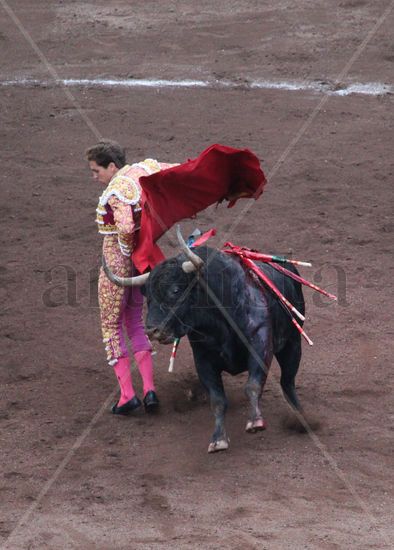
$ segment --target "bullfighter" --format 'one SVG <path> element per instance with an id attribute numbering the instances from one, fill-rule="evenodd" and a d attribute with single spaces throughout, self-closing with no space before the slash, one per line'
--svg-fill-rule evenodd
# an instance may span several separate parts
<path id="1" fill-rule="evenodd" d="M 96 219 L 99 233 L 103 235 L 103 254 L 108 264 L 114 272 L 121 276 L 127 276 L 137 273 L 131 258 L 135 243 L 135 235 L 139 229 L 141 214 L 141 189 L 139 178 L 175 165 L 162 163 L 149 159 L 131 165 L 126 163 L 125 151 L 118 143 L 105 139 L 87 150 L 86 155 L 94 180 L 105 186 L 105 191 L 101 194 L 96 212 Z M 135 393 L 132 380 L 129 355 L 123 331 L 127 333 L 138 369 L 143 381 L 144 405 L 147 412 L 155 411 L 159 404 L 154 385 L 152 353 L 151 344 L 144 331 L 142 317 L 143 297 L 139 289 L 123 289 L 110 282 L 101 269 L 99 276 L 98 291 L 102 333 L 109 365 L 113 367 L 120 389 L 120 399 L 112 407 L 112 414 L 125 415 L 141 407 L 142 403 Z"/>

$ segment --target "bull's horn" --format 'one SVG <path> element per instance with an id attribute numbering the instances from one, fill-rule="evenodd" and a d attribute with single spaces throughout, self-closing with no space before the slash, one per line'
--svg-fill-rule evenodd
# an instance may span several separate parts
<path id="1" fill-rule="evenodd" d="M 116 285 L 121 287 L 130 286 L 141 286 L 146 283 L 150 273 L 143 274 L 138 276 L 130 277 L 120 277 L 112 273 L 107 264 L 104 255 L 102 258 L 102 265 L 105 273 L 109 280 Z"/>
<path id="2" fill-rule="evenodd" d="M 191 272 L 192 271 L 201 269 L 205 262 L 198 256 L 194 253 L 192 251 L 187 245 L 183 238 L 180 230 L 180 226 L 178 224 L 177 229 L 177 237 L 181 247 L 188 258 L 190 262 L 184 262 L 182 266 L 183 270 L 187 272 Z M 194 267 L 195 268 L 191 270 L 190 263 L 191 262 Z"/>
<path id="3" fill-rule="evenodd" d="M 186 273 L 190 273 L 195 272 L 197 268 L 196 267 L 191 261 L 186 261 L 182 263 L 182 270 Z"/>

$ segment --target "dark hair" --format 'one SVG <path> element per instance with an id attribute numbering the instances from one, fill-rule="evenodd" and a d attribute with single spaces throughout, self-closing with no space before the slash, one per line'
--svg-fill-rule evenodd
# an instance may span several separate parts
<path id="1" fill-rule="evenodd" d="M 118 169 L 122 168 L 126 163 L 125 149 L 120 146 L 117 142 L 110 140 L 103 140 L 86 150 L 87 161 L 95 161 L 100 166 L 107 168 L 112 161 Z"/>

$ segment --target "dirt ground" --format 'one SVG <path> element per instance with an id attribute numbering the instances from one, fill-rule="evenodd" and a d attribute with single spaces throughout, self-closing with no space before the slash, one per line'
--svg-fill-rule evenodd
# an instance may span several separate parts
<path id="1" fill-rule="evenodd" d="M 224 88 L 63 88 L 48 85 L 44 87 L 1 86 L 1 242 L 0 275 L 1 409 L 0 539 L 4 548 L 21 549 L 289 549 L 389 548 L 392 535 L 392 344 L 393 218 L 392 96 L 328 96 L 310 91 L 259 90 L 241 86 Z M 263 398 L 268 430 L 251 436 L 244 432 L 247 402 L 243 392 L 245 377 L 224 378 L 230 402 L 226 425 L 232 442 L 229 451 L 209 456 L 206 451 L 213 425 L 210 409 L 198 386 L 188 343 L 182 340 L 174 374 L 166 372 L 171 348 L 158 346 L 155 358 L 157 387 L 162 406 L 158 417 L 117 418 L 109 413 L 109 405 L 116 397 L 116 380 L 106 363 L 100 335 L 96 289 L 101 242 L 93 220 L 100 190 L 90 177 L 82 152 L 98 139 L 76 108 L 77 103 L 102 136 L 116 139 L 127 146 L 131 162 L 151 157 L 172 163 L 194 157 L 212 142 L 252 149 L 260 159 L 270 181 L 263 196 L 254 204 L 240 201 L 233 210 L 211 208 L 182 227 L 184 231 L 217 227 L 216 246 L 224 240 L 313 261 L 314 267 L 302 273 L 340 296 L 337 306 L 307 290 L 307 331 L 316 345 L 305 347 L 297 387 L 306 411 L 321 422 L 315 438 L 286 431 L 282 422 L 288 410 L 278 386 L 278 366 L 273 365 Z M 239 85 L 254 79 L 334 82 L 389 5 L 389 1 L 339 0 L 310 2 L 306 0 L 152 1 L 11 0 L 0 3 L 1 80 L 23 78 L 52 79 L 43 55 L 60 78 L 228 79 Z M 392 12 L 381 24 L 344 77 L 344 82 L 391 82 L 394 57 Z M 177 253 L 173 232 L 161 240 L 167 256 Z M 325 96 L 327 100 L 313 119 L 308 118 Z"/>

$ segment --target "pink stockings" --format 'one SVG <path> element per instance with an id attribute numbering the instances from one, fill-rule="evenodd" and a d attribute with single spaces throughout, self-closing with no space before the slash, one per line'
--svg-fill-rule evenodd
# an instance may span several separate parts
<path id="1" fill-rule="evenodd" d="M 120 398 L 117 404 L 118 407 L 124 404 L 130 400 L 134 397 L 135 393 L 132 383 L 132 379 L 130 369 L 130 363 L 128 357 L 123 357 L 118 359 L 117 363 L 114 366 L 114 371 L 117 378 L 120 389 Z"/>
<path id="2" fill-rule="evenodd" d="M 132 382 L 132 378 L 130 368 L 130 361 L 128 357 L 120 357 L 114 367 L 114 371 L 118 381 L 121 393 L 117 406 L 121 406 L 133 398 L 135 394 Z M 137 364 L 143 383 L 143 393 L 145 396 L 148 391 L 155 390 L 153 379 L 153 365 L 151 353 L 150 351 L 143 351 L 135 353 L 135 357 Z"/>
<path id="3" fill-rule="evenodd" d="M 153 378 L 153 363 L 152 358 L 151 351 L 141 351 L 135 353 L 135 359 L 137 363 L 138 367 L 143 383 L 143 391 L 144 397 L 148 391 L 155 391 L 154 383 Z"/>
<path id="4" fill-rule="evenodd" d="M 123 300 L 122 309 L 117 327 L 117 333 L 119 334 L 120 346 L 124 356 L 119 358 L 114 366 L 115 373 L 117 377 L 121 391 L 121 395 L 118 405 L 119 407 L 134 397 L 135 393 L 132 382 L 132 378 L 130 370 L 130 364 L 122 330 L 123 325 L 131 342 L 134 355 L 143 384 L 143 395 L 145 396 L 148 391 L 155 390 L 153 379 L 153 365 L 150 342 L 145 334 L 143 325 L 142 316 L 143 296 L 138 288 L 130 288 L 126 290 Z"/>

